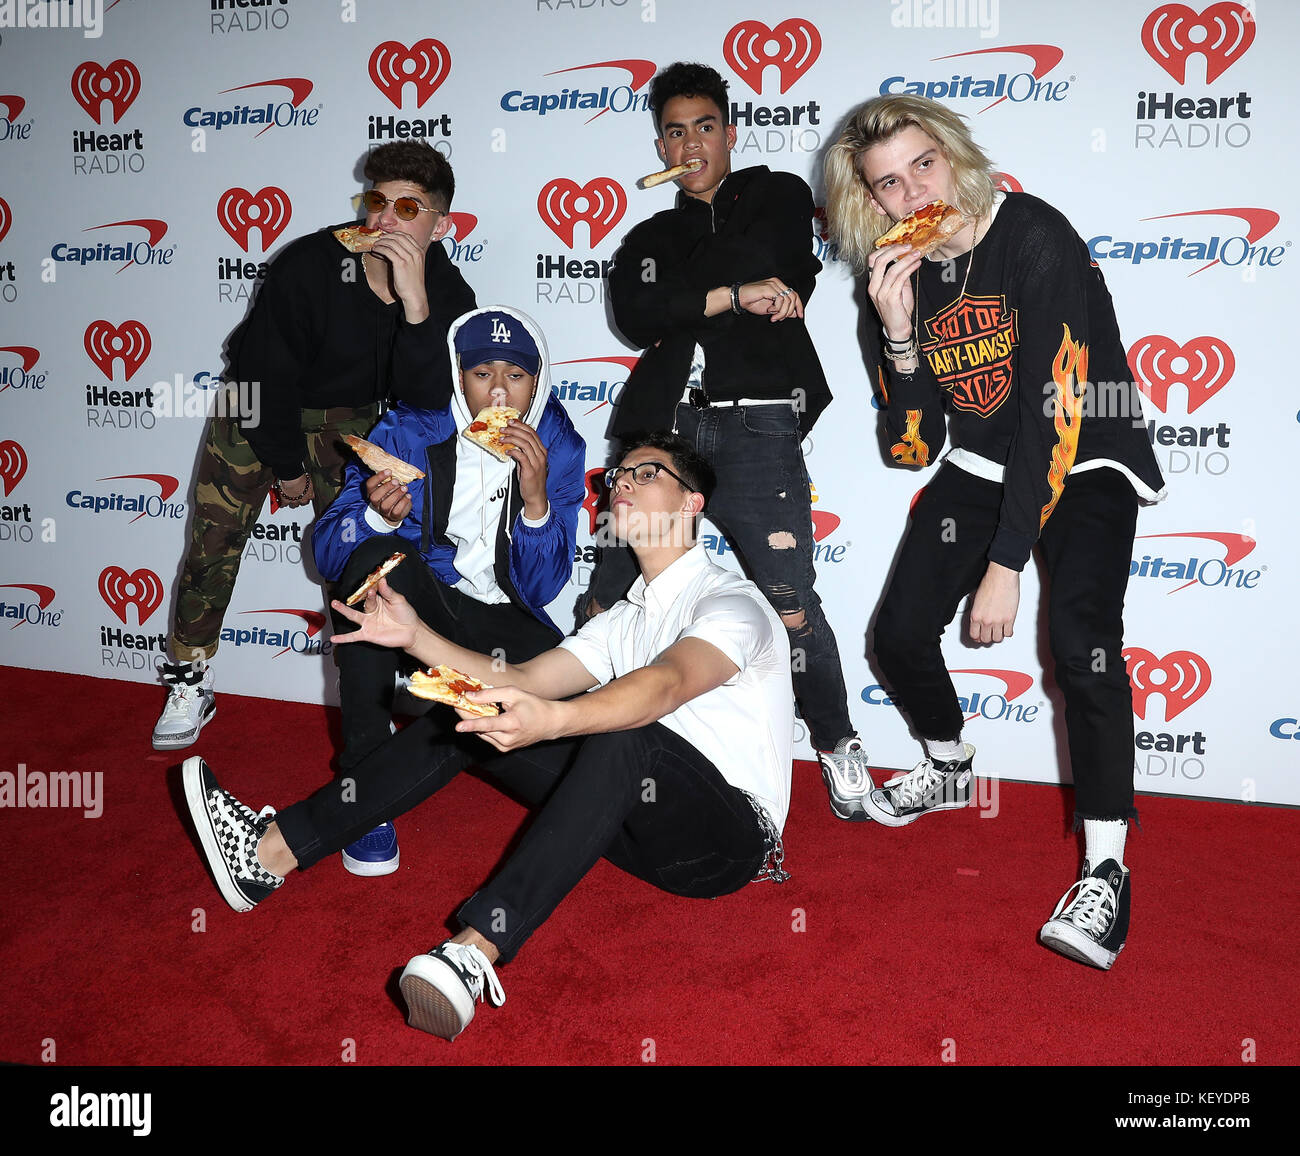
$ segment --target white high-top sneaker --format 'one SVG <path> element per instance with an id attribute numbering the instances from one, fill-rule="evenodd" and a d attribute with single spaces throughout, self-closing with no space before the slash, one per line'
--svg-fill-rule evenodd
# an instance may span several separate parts
<path id="1" fill-rule="evenodd" d="M 160 668 L 162 680 L 169 693 L 164 709 L 153 731 L 152 746 L 159 750 L 170 750 L 188 747 L 196 741 L 201 730 L 215 714 L 214 676 L 210 664 L 200 662 L 174 664 L 164 663 Z"/>

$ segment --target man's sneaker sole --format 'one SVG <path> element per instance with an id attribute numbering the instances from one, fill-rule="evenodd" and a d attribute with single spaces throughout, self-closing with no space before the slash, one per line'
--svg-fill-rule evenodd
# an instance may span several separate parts
<path id="1" fill-rule="evenodd" d="M 905 815 L 896 815 L 881 808 L 872 797 L 873 792 L 867 795 L 864 800 L 869 817 L 878 823 L 895 828 L 905 826 L 930 813 L 967 808 L 974 802 L 974 797 L 963 802 L 943 803 Z"/>
<path id="2" fill-rule="evenodd" d="M 1109 970 L 1124 947 L 1123 942 L 1114 953 L 1101 946 L 1086 933 L 1067 922 L 1054 919 L 1045 924 L 1040 933 L 1040 939 L 1044 946 L 1077 962 L 1103 970 Z"/>
<path id="3" fill-rule="evenodd" d="M 182 772 L 186 800 L 210 870 L 223 897 L 231 907 L 240 912 L 252 911 L 254 905 L 241 892 L 219 847 L 208 810 L 204 791 L 202 770 L 204 763 L 200 757 L 194 756 L 184 761 Z"/>
<path id="4" fill-rule="evenodd" d="M 408 1006 L 408 1024 L 417 1029 L 450 1041 L 462 1032 L 474 1016 L 474 1000 L 457 971 L 437 957 L 426 954 L 415 957 L 408 962 L 399 981 L 399 987 Z"/>
<path id="5" fill-rule="evenodd" d="M 341 852 L 342 861 L 346 870 L 353 875 L 365 877 L 377 877 L 394 873 L 399 869 L 400 861 L 400 848 L 391 859 L 378 862 L 374 861 L 353 859 L 345 850 Z"/>
<path id="6" fill-rule="evenodd" d="M 203 727 L 215 716 L 216 710 L 215 702 L 210 702 L 199 719 L 196 726 L 191 730 L 171 735 L 160 736 L 155 732 L 152 737 L 152 747 L 156 750 L 169 750 L 182 749 L 192 745 L 196 742 Z"/>

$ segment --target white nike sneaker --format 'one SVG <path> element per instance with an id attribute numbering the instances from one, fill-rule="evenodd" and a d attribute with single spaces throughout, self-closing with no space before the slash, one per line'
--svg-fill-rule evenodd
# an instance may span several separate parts
<path id="1" fill-rule="evenodd" d="M 192 745 L 197 739 L 201 730 L 215 714 L 214 676 L 210 664 L 201 663 L 163 664 L 160 669 L 162 680 L 169 692 L 164 709 L 153 731 L 152 746 L 159 750 L 181 749 Z"/>

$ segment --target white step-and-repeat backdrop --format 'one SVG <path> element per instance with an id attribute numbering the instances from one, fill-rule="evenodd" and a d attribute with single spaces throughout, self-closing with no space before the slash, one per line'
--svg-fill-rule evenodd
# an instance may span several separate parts
<path id="1" fill-rule="evenodd" d="M 677 58 L 710 61 L 728 78 L 739 138 L 734 163 L 792 170 L 819 190 L 821 154 L 848 109 L 878 92 L 928 93 L 963 113 L 1010 187 L 1039 194 L 1068 214 L 1105 272 L 1146 398 L 1150 433 L 1170 485 L 1169 500 L 1141 514 L 1127 608 L 1140 790 L 1300 804 L 1300 687 L 1292 673 L 1298 565 L 1291 466 L 1300 453 L 1297 397 L 1284 353 L 1296 327 L 1295 60 L 1300 8 L 1274 0 L 1194 6 L 1125 0 L 1043 4 L 1029 0 L 476 0 L 73 0 L 0 4 L 0 662 L 139 682 L 154 680 L 185 542 L 194 460 L 222 372 L 222 342 L 246 312 L 266 264 L 290 238 L 348 216 L 364 151 L 383 140 L 424 137 L 450 156 L 459 182 L 448 252 L 484 302 L 516 304 L 540 320 L 555 360 L 555 386 L 600 466 L 607 418 L 636 355 L 610 328 L 601 277 L 628 227 L 672 202 L 673 186 L 638 192 L 635 178 L 658 167 L 645 91 L 655 69 Z M 858 336 L 863 295 L 811 221 L 810 238 L 826 265 L 807 315 L 836 397 L 805 446 L 814 491 L 819 589 L 841 644 L 852 712 L 877 764 L 912 765 L 917 749 L 864 654 L 865 633 L 922 476 L 885 463 Z M 248 546 L 218 658 L 219 689 L 303 701 L 331 701 L 335 691 L 321 592 L 306 565 L 308 514 L 266 511 Z M 1020 631 L 999 647 L 970 648 L 953 629 L 944 643 L 987 775 L 1056 782 L 1064 750 L 1059 697 L 1043 676 L 1036 573 L 1026 576 Z M 566 619 L 593 561 L 585 513 L 572 583 L 552 609 Z"/>

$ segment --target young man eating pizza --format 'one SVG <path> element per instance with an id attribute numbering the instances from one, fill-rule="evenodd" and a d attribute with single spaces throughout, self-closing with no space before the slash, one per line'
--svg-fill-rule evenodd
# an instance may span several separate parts
<path id="1" fill-rule="evenodd" d="M 793 682 L 799 707 L 818 755 L 833 812 L 840 818 L 863 821 L 867 755 L 852 725 L 837 643 L 816 593 L 810 486 L 801 444 L 832 397 L 803 317 L 821 265 L 811 251 L 813 202 L 808 185 L 795 175 L 756 166 L 733 173 L 730 162 L 737 129 L 728 120 L 727 84 L 712 67 L 678 62 L 663 69 L 651 82 L 649 93 L 660 159 L 668 166 L 698 162 L 679 179 L 676 205 L 633 228 L 618 252 L 608 285 L 615 323 L 643 351 L 625 386 L 611 426 L 614 436 L 639 427 L 671 426 L 710 460 L 720 481 L 709 514 L 784 622 L 796 660 Z M 635 564 L 626 550 L 608 549 L 593 578 L 588 610 L 614 605 L 635 577 Z"/>
<path id="2" fill-rule="evenodd" d="M 290 242 L 273 260 L 250 313 L 228 342 L 229 380 L 253 387 L 254 407 L 247 420 L 218 416 L 210 420 L 196 473 L 189 546 L 173 608 L 169 661 L 159 671 L 169 694 L 151 735 L 156 750 L 190 747 L 215 714 L 214 658 L 247 541 L 270 491 L 290 510 L 311 503 L 319 516 L 337 495 L 345 462 L 341 437 L 366 433 L 388 399 L 428 406 L 443 405 L 448 385 L 446 335 L 451 320 L 475 306 L 474 294 L 438 243 L 448 230 L 455 177 L 443 154 L 422 142 L 406 141 L 378 146 L 366 158 L 365 224 L 379 234 L 368 253 L 356 254 L 341 245 L 330 227 Z"/>
<path id="3" fill-rule="evenodd" d="M 220 786 L 201 758 L 187 760 L 183 773 L 187 802 L 221 893 L 236 910 L 248 910 L 271 894 L 293 870 L 308 868 L 373 825 L 425 800 L 472 762 L 541 810 L 495 876 L 459 909 L 460 932 L 430 952 L 411 958 L 400 979 L 411 1025 L 451 1040 L 468 1024 L 485 990 L 497 1005 L 505 998 L 494 967 L 510 960 L 601 856 L 665 892 L 691 897 L 715 897 L 734 892 L 756 877 L 783 879 L 781 833 L 789 803 L 793 714 L 788 641 L 779 619 L 754 584 L 716 565 L 695 538 L 695 525 L 714 482 L 710 468 L 683 439 L 667 433 L 630 438 L 619 466 L 607 472 L 614 532 L 632 547 L 641 572 L 626 598 L 551 649 L 524 663 L 506 664 L 455 643 L 420 621 L 412 606 L 383 582 L 361 612 L 335 606 L 360 629 L 334 638 L 345 649 L 369 644 L 403 649 L 426 665 L 446 664 L 493 686 L 467 697 L 501 704 L 499 715 L 461 720 L 446 741 L 429 750 L 402 730 L 358 766 L 358 781 L 369 785 L 355 801 L 336 783 L 271 817 L 256 815 Z"/>
<path id="4" fill-rule="evenodd" d="M 545 611 L 567 583 L 572 570 L 578 512 L 585 494 L 585 444 L 551 390 L 544 336 L 533 321 L 517 310 L 495 305 L 467 313 L 452 323 L 448 337 L 454 383 L 448 404 L 438 410 L 397 405 L 387 412 L 366 440 L 425 475 L 404 485 L 386 468 L 375 474 L 358 462 L 349 465 L 340 497 L 318 521 L 312 540 L 317 567 L 344 598 L 354 592 L 375 568 L 399 551 L 407 557 L 388 574 L 389 586 L 407 598 L 424 621 L 459 644 L 499 654 L 506 661 L 522 661 L 554 646 L 562 634 Z M 342 773 L 355 777 L 358 764 L 391 734 L 395 678 L 400 673 L 401 655 L 386 647 L 363 644 L 337 649 L 344 746 L 338 761 Z M 343 865 L 355 874 L 376 875 L 395 872 L 400 863 L 396 832 L 386 823 L 345 850 Z M 485 427 L 502 419 L 505 447 L 486 449 L 475 426 L 486 412 Z M 448 720 L 441 713 L 424 716 L 411 725 L 431 744 Z M 336 614 L 336 629 L 347 626 Z"/>

